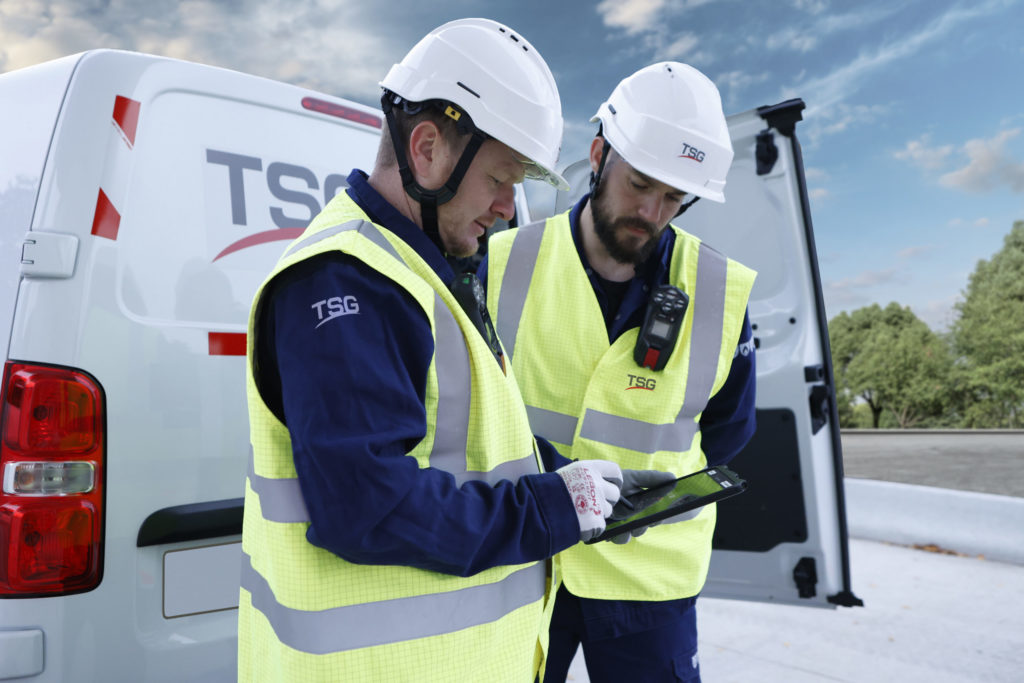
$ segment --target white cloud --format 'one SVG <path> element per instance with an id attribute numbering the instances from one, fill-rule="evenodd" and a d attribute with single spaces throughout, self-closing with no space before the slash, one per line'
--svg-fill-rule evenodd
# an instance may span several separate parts
<path id="1" fill-rule="evenodd" d="M 714 80 L 723 96 L 724 105 L 727 110 L 735 106 L 744 90 L 751 86 L 767 81 L 770 77 L 769 73 L 754 74 L 736 70 L 718 75 Z"/>
<path id="2" fill-rule="evenodd" d="M 987 192 L 1007 184 L 1013 192 L 1024 192 L 1024 162 L 1015 160 L 1006 150 L 1007 143 L 1020 134 L 1021 129 L 1017 128 L 1003 131 L 991 139 L 972 139 L 965 143 L 963 149 L 969 160 L 968 164 L 962 168 L 939 177 L 939 183 L 946 187 L 977 193 Z"/>
<path id="3" fill-rule="evenodd" d="M 310 0 L 299 4 L 285 0 L 239 0 L 229 3 L 212 0 L 152 0 L 146 3 L 118 0 L 101 3 L 87 3 L 76 0 L 0 0 L 0 73 L 92 48 L 118 48 L 172 57 L 239 70 L 369 102 L 377 98 L 377 83 L 397 57 L 413 44 L 388 44 L 399 37 L 372 27 L 360 17 L 361 6 L 341 0 Z"/>
<path id="4" fill-rule="evenodd" d="M 661 51 L 661 58 L 668 60 L 677 60 L 688 61 L 684 58 L 693 51 L 699 43 L 699 39 L 694 33 L 684 33 Z"/>
<path id="5" fill-rule="evenodd" d="M 667 5 L 666 0 L 602 0 L 596 8 L 605 25 L 611 28 L 620 28 L 625 30 L 629 36 L 655 29 L 659 23 L 660 12 Z"/>
<path id="6" fill-rule="evenodd" d="M 936 247 L 933 245 L 919 245 L 906 248 L 898 252 L 897 255 L 900 259 L 914 259 L 920 256 L 923 256 L 935 251 Z"/>
<path id="7" fill-rule="evenodd" d="M 894 158 L 907 161 L 921 168 L 928 170 L 933 170 L 941 168 L 953 150 L 952 144 L 935 147 L 929 146 L 929 137 L 926 133 L 920 139 L 908 141 L 903 149 L 893 153 Z"/>
<path id="8" fill-rule="evenodd" d="M 838 281 L 832 282 L 831 286 L 838 289 L 851 288 L 871 287 L 889 283 L 900 280 L 899 271 L 894 267 L 889 269 L 864 271 L 854 277 L 848 278 Z"/>
<path id="9" fill-rule="evenodd" d="M 820 36 L 806 29 L 801 29 L 788 27 L 768 37 L 765 41 L 765 47 L 770 50 L 787 49 L 798 52 L 806 53 L 812 50 L 818 45 L 818 41 Z"/>
<path id="10" fill-rule="evenodd" d="M 892 268 L 890 269 L 864 271 L 852 277 L 836 280 L 827 280 L 824 284 L 824 294 L 830 308 L 842 309 L 864 305 L 874 299 L 869 291 L 881 285 L 889 285 L 902 282 L 904 278 L 900 269 Z"/>
<path id="11" fill-rule="evenodd" d="M 654 61 L 675 59 L 696 65 L 710 62 L 712 58 L 709 53 L 695 50 L 699 39 L 693 32 L 686 32 L 680 35 L 672 30 L 669 20 L 697 7 L 714 3 L 720 0 L 602 0 L 595 8 L 604 25 L 612 29 L 623 29 L 627 36 L 636 36 L 640 38 L 638 45 L 651 53 Z"/>
<path id="12" fill-rule="evenodd" d="M 792 4 L 796 9 L 805 11 L 811 14 L 819 14 L 828 8 L 828 4 L 827 0 L 792 0 Z"/>
<path id="13" fill-rule="evenodd" d="M 828 189 L 822 188 L 815 188 L 809 191 L 809 196 L 812 200 L 816 200 L 820 201 L 825 199 L 829 197 L 831 193 Z"/>
<path id="14" fill-rule="evenodd" d="M 811 126 L 808 135 L 812 142 L 816 142 L 825 135 L 842 132 L 853 126 L 863 126 L 883 118 L 888 112 L 888 107 L 884 105 L 850 105 L 844 102 L 840 102 L 829 108 L 813 108 L 809 105 L 805 116 Z M 813 88 L 807 92 L 813 96 Z"/>
<path id="15" fill-rule="evenodd" d="M 805 178 L 809 181 L 827 181 L 830 177 L 827 171 L 819 167 L 804 167 Z"/>
<path id="16" fill-rule="evenodd" d="M 796 7 L 813 15 L 820 15 L 814 20 L 798 26 L 788 26 L 767 37 L 764 43 L 766 48 L 772 50 L 788 50 L 804 53 L 811 51 L 837 33 L 862 28 L 882 21 L 900 9 L 898 2 L 887 6 L 871 8 L 843 14 L 821 14 L 825 8 L 822 3 L 798 3 Z"/>
<path id="17" fill-rule="evenodd" d="M 986 217 L 982 217 L 975 220 L 973 224 L 976 227 L 987 227 L 990 223 L 990 219 Z"/>
<path id="18" fill-rule="evenodd" d="M 783 90 L 783 98 L 797 97 L 801 92 L 815 94 L 808 107 L 807 118 L 811 125 L 821 130 L 811 132 L 812 136 L 844 131 L 850 124 L 860 121 L 850 115 L 852 110 L 844 105 L 859 89 L 860 85 L 873 74 L 883 69 L 892 68 L 892 64 L 916 54 L 925 47 L 957 30 L 965 23 L 978 17 L 989 15 L 1007 6 L 1005 0 L 990 0 L 976 6 L 958 6 L 948 11 L 917 32 L 894 39 L 872 51 L 864 51 L 848 64 L 818 78 L 814 78 Z M 813 124 L 818 119 L 822 124 Z"/>

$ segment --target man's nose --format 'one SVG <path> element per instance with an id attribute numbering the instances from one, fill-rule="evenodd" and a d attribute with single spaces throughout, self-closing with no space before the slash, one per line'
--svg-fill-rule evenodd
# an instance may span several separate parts
<path id="1" fill-rule="evenodd" d="M 643 219 L 657 225 L 664 207 L 664 203 L 661 197 L 654 195 L 645 195 L 640 201 L 637 208 L 639 216 Z"/>
<path id="2" fill-rule="evenodd" d="M 514 187 L 510 184 L 503 184 L 499 189 L 496 197 L 491 207 L 492 211 L 497 214 L 506 221 L 511 221 L 515 214 L 515 201 Z"/>

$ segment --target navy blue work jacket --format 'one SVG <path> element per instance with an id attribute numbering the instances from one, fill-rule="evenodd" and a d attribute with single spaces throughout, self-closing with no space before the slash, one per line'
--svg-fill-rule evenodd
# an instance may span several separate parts
<path id="1" fill-rule="evenodd" d="M 433 357 L 433 337 L 427 315 L 406 289 L 352 256 L 333 251 L 308 259 L 281 273 L 267 288 L 264 312 L 256 326 L 261 337 L 259 367 L 267 403 L 289 428 L 299 482 L 311 520 L 306 539 L 354 563 L 404 565 L 464 576 L 495 566 L 520 564 L 549 557 L 579 541 L 579 527 L 570 498 L 559 476 L 553 472 L 490 485 L 472 480 L 458 487 L 450 473 L 431 468 L 421 469 L 408 452 L 425 436 L 427 428 L 424 401 L 428 368 Z M 356 170 L 348 178 L 348 194 L 375 223 L 390 230 L 413 248 L 449 286 L 455 273 L 441 252 L 417 225 L 402 215 L 371 187 L 364 172 Z M 352 324 L 353 316 L 342 316 L 314 331 L 315 304 L 333 296 L 354 296 L 359 304 L 359 326 Z M 548 466 L 553 466 L 557 452 L 546 441 L 541 448 Z"/>

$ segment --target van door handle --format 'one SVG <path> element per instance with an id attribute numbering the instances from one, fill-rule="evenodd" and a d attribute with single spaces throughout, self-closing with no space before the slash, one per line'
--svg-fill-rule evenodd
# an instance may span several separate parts
<path id="1" fill-rule="evenodd" d="M 140 527 L 137 539 L 137 547 L 141 547 L 235 535 L 241 534 L 244 498 L 228 499 L 168 507 L 154 512 L 147 517 Z"/>

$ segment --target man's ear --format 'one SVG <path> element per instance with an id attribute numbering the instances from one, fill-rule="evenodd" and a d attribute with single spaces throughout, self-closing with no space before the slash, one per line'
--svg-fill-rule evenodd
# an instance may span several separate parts
<path id="1" fill-rule="evenodd" d="M 420 185 L 427 189 L 439 189 L 448 178 L 450 167 L 448 146 L 445 142 L 437 125 L 430 121 L 421 121 L 412 129 L 409 140 L 409 163 L 416 180 Z"/>
<path id="2" fill-rule="evenodd" d="M 605 142 L 604 138 L 600 136 L 595 136 L 592 141 L 589 156 L 592 172 L 596 173 L 600 164 Z"/>

